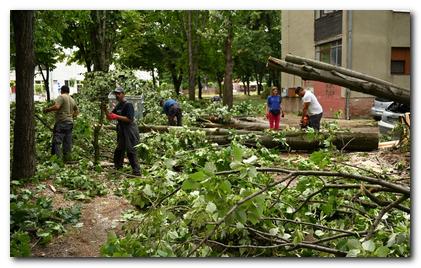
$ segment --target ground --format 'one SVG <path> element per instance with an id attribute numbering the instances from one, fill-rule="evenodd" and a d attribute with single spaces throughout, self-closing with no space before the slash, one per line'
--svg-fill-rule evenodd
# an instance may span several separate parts
<path id="1" fill-rule="evenodd" d="M 98 197 L 98 196 L 87 202 L 82 203 L 80 223 L 78 227 L 72 226 L 67 227 L 68 231 L 64 234 L 56 238 L 46 246 L 36 244 L 32 250 L 33 256 L 40 257 L 100 257 L 100 246 L 106 242 L 108 232 L 112 231 L 118 234 L 121 232 L 121 227 L 123 223 L 122 218 L 122 213 L 127 210 L 133 208 L 125 198 L 114 195 L 112 190 L 108 195 Z M 53 205 L 55 208 L 60 207 L 65 207 L 73 205 L 76 201 L 66 201 L 60 191 L 53 192 L 50 187 L 47 187 L 43 194 L 53 198 Z"/>
<path id="2" fill-rule="evenodd" d="M 68 231 L 64 234 L 58 237 L 54 238 L 52 242 L 46 246 L 35 244 L 32 249 L 33 256 L 42 257 L 100 257 L 100 248 L 106 241 L 108 233 L 112 231 L 118 234 L 122 232 L 121 228 L 123 223 L 122 214 L 126 211 L 133 208 L 128 201 L 122 197 L 114 195 L 114 191 L 111 190 L 109 194 L 101 197 L 96 197 L 82 204 L 80 223 L 78 227 L 72 226 L 67 227 Z M 406 179 L 408 184 L 410 183 L 410 153 L 403 153 L 397 150 L 386 149 L 372 152 L 357 153 L 350 153 L 349 165 L 356 166 L 360 168 L 368 168 L 375 171 L 385 171 L 394 176 L 396 180 Z M 59 191 L 54 191 L 49 187 L 45 187 L 44 194 L 53 198 L 55 208 L 65 206 L 73 205 L 75 201 L 68 201 L 64 199 L 63 194 Z M 344 120 L 339 120 L 339 125 L 356 129 L 363 127 L 373 131 L 377 129 L 376 125 L 370 125 L 372 120 L 354 120 L 350 121 Z M 282 158 L 299 157 L 299 156 L 306 157 L 306 153 L 282 153 Z M 295 124 L 299 117 L 283 119 L 283 123 Z M 114 187 L 113 182 L 109 182 L 112 189 Z M 52 182 L 50 181 L 45 181 L 47 186 Z M 257 120 L 265 121 L 263 118 Z M 104 175 L 102 179 L 107 180 Z"/>

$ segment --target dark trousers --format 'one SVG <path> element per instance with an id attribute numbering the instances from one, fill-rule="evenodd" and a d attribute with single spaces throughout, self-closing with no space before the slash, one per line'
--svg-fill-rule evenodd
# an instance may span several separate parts
<path id="1" fill-rule="evenodd" d="M 53 134 L 52 145 L 52 149 L 51 151 L 52 155 L 56 155 L 60 157 L 62 156 L 62 151 L 63 153 L 65 158 L 71 157 L 70 156 L 72 144 L 72 135 L 73 123 L 69 121 L 66 122 L 57 122 L 54 127 Z M 63 147 L 63 150 L 61 150 L 61 147 Z"/>
<path id="2" fill-rule="evenodd" d="M 169 108 L 168 120 L 168 124 L 171 126 L 176 126 L 174 125 L 181 126 L 182 126 L 182 110 L 176 103 Z M 176 122 L 175 120 L 176 118 Z"/>
<path id="3" fill-rule="evenodd" d="M 140 168 L 138 163 L 136 150 L 133 145 L 129 144 L 126 144 L 126 139 L 124 136 L 124 134 L 119 131 L 117 133 L 117 147 L 114 152 L 114 164 L 116 169 L 119 169 L 123 167 L 124 158 L 126 151 L 128 159 L 133 171 L 133 173 L 138 174 L 140 173 Z"/>
<path id="4" fill-rule="evenodd" d="M 314 129 L 318 131 L 320 130 L 320 123 L 323 113 L 318 114 L 309 116 L 309 124 L 308 126 L 313 128 Z"/>

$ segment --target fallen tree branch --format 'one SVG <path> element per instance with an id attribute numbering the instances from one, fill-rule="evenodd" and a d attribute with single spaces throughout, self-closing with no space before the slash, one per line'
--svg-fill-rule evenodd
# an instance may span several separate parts
<path id="1" fill-rule="evenodd" d="M 382 209 L 375 219 L 375 221 L 370 228 L 367 235 L 364 240 L 366 241 L 370 239 L 374 233 L 376 228 L 380 222 L 385 213 L 386 213 L 410 197 L 406 195 L 404 195 L 402 196 Z"/>
<path id="2" fill-rule="evenodd" d="M 261 218 L 263 220 L 270 220 L 286 222 L 302 225 L 312 226 L 317 228 L 320 229 L 333 231 L 350 234 L 355 234 L 355 232 L 353 231 L 338 229 L 325 226 L 317 224 L 306 222 L 305 222 L 294 220 L 283 218 L 267 217 Z"/>
<path id="3" fill-rule="evenodd" d="M 187 257 L 191 256 L 195 251 L 213 235 L 216 231 L 216 230 L 227 218 L 229 216 L 240 206 L 244 203 L 253 198 L 265 192 L 269 189 L 281 183 L 286 180 L 291 178 L 295 176 L 291 174 L 290 174 L 278 181 L 272 183 L 267 186 L 263 189 L 252 194 L 244 198 L 236 203 L 216 224 L 212 230 L 206 237 L 201 240 L 199 244 L 194 247 L 188 254 Z"/>
<path id="4" fill-rule="evenodd" d="M 378 205 L 383 207 L 391 204 L 391 202 L 389 202 L 382 200 L 378 198 L 368 190 L 364 187 L 362 187 L 364 192 L 366 195 L 366 196 L 370 198 L 370 200 L 371 200 Z M 396 208 L 400 210 L 409 214 L 410 213 L 410 209 L 406 207 L 399 204 L 395 206 L 397 207 Z"/>

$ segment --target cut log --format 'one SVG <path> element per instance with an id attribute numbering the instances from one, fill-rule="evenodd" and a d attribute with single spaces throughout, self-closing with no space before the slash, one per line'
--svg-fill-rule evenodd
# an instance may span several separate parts
<path id="1" fill-rule="evenodd" d="M 228 122 L 221 123 L 218 118 L 214 117 L 209 117 L 207 118 L 203 118 L 199 121 L 202 121 L 201 126 L 215 128 L 213 127 L 220 128 L 229 128 L 236 129 L 253 130 L 257 130 L 262 131 L 266 129 L 269 129 L 269 123 L 267 122 L 259 122 L 255 120 L 255 122 L 250 122 L 248 119 L 247 121 L 234 118 L 233 118 Z M 281 125 L 280 127 L 281 129 L 287 127 Z"/>
<path id="2" fill-rule="evenodd" d="M 254 147 L 259 143 L 265 147 L 270 148 L 276 148 L 282 150 L 307 151 L 314 151 L 324 147 L 323 141 L 325 137 L 315 140 L 308 138 L 307 133 L 301 132 L 291 132 L 286 134 L 286 144 L 275 139 L 267 135 L 256 136 L 256 139 L 248 139 L 245 143 L 246 145 Z M 377 133 L 338 133 L 336 137 L 332 142 L 338 150 L 347 151 L 370 151 L 377 150 L 379 138 Z M 216 136 L 212 135 L 208 136 L 208 140 L 221 145 L 230 143 L 232 138 L 229 136 Z"/>
<path id="3" fill-rule="evenodd" d="M 245 144 L 254 147 L 259 143 L 263 146 L 269 148 L 277 148 L 281 150 L 312 151 L 322 148 L 324 145 L 323 141 L 328 138 L 328 133 L 319 133 L 320 137 L 316 140 L 309 138 L 309 135 L 305 132 L 297 131 L 284 132 L 285 142 L 273 137 L 262 131 L 232 130 L 217 128 L 188 128 L 192 130 L 200 130 L 205 132 L 209 141 L 221 145 L 230 143 L 233 137 L 234 136 L 228 134 L 235 133 L 239 135 L 254 134 L 254 137 L 246 140 Z M 368 151 L 377 150 L 379 140 L 378 133 L 362 133 L 340 132 L 335 134 L 332 144 L 335 145 L 338 150 L 355 151 Z M 162 132 L 167 132 L 171 129 L 181 129 L 184 127 L 170 126 L 161 126 L 143 125 L 138 128 L 141 133 L 153 131 Z"/>
<path id="4" fill-rule="evenodd" d="M 335 70 L 329 71 L 318 69 L 308 65 L 299 65 L 281 60 L 273 57 L 269 57 L 268 62 L 268 66 L 279 70 L 288 73 L 300 76 L 303 80 L 314 80 L 334 84 L 348 88 L 351 90 L 395 101 L 403 104 L 410 105 L 410 91 L 399 88 L 394 88 L 380 84 L 363 80 L 350 77 L 342 74 Z"/>

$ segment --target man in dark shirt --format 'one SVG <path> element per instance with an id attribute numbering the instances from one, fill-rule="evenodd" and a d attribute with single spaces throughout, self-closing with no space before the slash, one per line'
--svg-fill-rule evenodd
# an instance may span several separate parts
<path id="1" fill-rule="evenodd" d="M 171 126 L 176 126 L 174 125 L 181 126 L 182 124 L 182 111 L 179 105 L 176 101 L 172 99 L 168 99 L 168 100 L 164 102 L 164 100 L 160 100 L 160 104 L 163 108 L 163 112 L 167 115 L 168 119 L 168 124 Z"/>
<path id="2" fill-rule="evenodd" d="M 134 109 L 133 105 L 126 100 L 123 88 L 117 87 L 113 92 L 115 95 L 118 103 L 110 114 L 104 105 L 102 108 L 106 115 L 108 120 L 117 120 L 117 147 L 114 153 L 114 164 L 116 169 L 122 168 L 124 159 L 125 152 L 127 152 L 127 156 L 133 171 L 133 175 L 140 175 L 140 168 L 138 163 L 136 150 L 135 146 L 139 143 L 139 131 L 134 119 Z"/>

